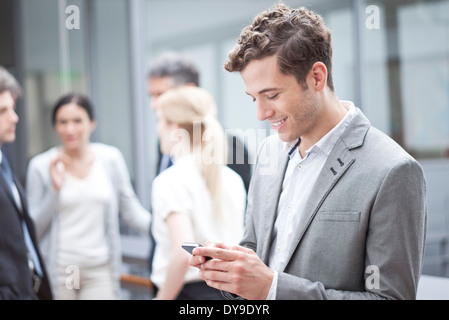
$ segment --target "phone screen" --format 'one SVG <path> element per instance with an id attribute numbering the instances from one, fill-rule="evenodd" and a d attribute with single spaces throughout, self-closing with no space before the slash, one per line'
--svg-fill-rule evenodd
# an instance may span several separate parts
<path id="1" fill-rule="evenodd" d="M 184 249 L 191 254 L 192 254 L 194 248 L 198 247 L 202 247 L 202 245 L 198 243 L 192 242 L 185 242 L 182 244 L 182 248 Z M 206 257 L 205 256 L 206 260 L 209 260 L 213 258 L 209 257 Z"/>
<path id="2" fill-rule="evenodd" d="M 201 247 L 202 245 L 198 243 L 190 242 L 185 242 L 182 244 L 182 248 L 184 249 L 191 254 L 192 254 L 193 249 L 197 247 Z"/>

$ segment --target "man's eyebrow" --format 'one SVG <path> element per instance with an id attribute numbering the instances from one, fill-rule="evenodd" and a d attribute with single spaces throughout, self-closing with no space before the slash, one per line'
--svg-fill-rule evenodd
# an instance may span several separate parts
<path id="1" fill-rule="evenodd" d="M 261 94 L 272 91 L 279 90 L 278 88 L 268 88 L 264 89 L 258 92 L 258 94 Z M 251 96 L 251 94 L 245 91 L 246 94 Z"/>

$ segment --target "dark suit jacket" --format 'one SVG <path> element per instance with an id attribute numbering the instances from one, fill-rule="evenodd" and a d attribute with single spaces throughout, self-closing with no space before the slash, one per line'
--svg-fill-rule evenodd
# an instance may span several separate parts
<path id="1" fill-rule="evenodd" d="M 0 174 L 0 300 L 36 300 L 34 299 L 48 300 L 52 299 L 52 295 L 47 276 L 43 260 L 40 254 L 37 243 L 33 223 L 28 214 L 28 210 L 23 189 L 18 179 L 13 177 L 21 198 L 23 210 L 23 217 L 25 220 L 32 240 L 37 251 L 44 275 L 39 292 L 36 294 L 33 289 L 32 282 L 27 257 L 27 250 L 24 239 L 22 228 L 20 212 L 16 205 L 7 183 L 4 179 L 2 174 Z"/>
<path id="2" fill-rule="evenodd" d="M 227 166 L 233 170 L 240 175 L 244 183 L 246 190 L 248 193 L 252 170 L 249 160 L 248 150 L 242 141 L 238 137 L 227 134 L 228 144 L 228 155 Z"/>

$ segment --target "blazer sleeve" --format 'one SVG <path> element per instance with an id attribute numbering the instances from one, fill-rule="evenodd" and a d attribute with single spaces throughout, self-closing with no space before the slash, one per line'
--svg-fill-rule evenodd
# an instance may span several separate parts
<path id="1" fill-rule="evenodd" d="M 30 162 L 28 166 L 26 178 L 26 189 L 29 212 L 29 214 L 33 221 L 35 228 L 38 241 L 48 232 L 54 215 L 57 211 L 58 193 L 53 188 L 49 172 L 49 162 L 42 158 L 33 158 Z"/>
<path id="2" fill-rule="evenodd" d="M 124 158 L 120 151 L 116 150 L 114 158 L 114 167 L 116 174 L 117 181 L 116 182 L 119 195 L 119 207 L 120 213 L 125 222 L 130 226 L 146 235 L 149 233 L 150 227 L 151 215 L 149 211 L 143 207 L 135 192 L 131 183 L 130 176 Z"/>

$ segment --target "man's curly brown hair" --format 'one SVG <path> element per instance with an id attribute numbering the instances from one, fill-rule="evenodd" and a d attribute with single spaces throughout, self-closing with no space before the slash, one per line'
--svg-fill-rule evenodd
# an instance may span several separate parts
<path id="1" fill-rule="evenodd" d="M 327 86 L 334 92 L 332 76 L 332 57 L 331 32 L 324 23 L 321 16 L 303 7 L 296 9 L 291 9 L 281 2 L 273 7 L 261 13 L 254 18 L 251 24 L 243 29 L 235 46 L 230 52 L 223 68 L 230 72 L 241 72 L 250 61 L 264 58 L 277 54 L 280 71 L 285 74 L 292 74 L 303 88 L 307 90 L 306 77 L 314 62 L 323 62 L 328 71 Z"/>

